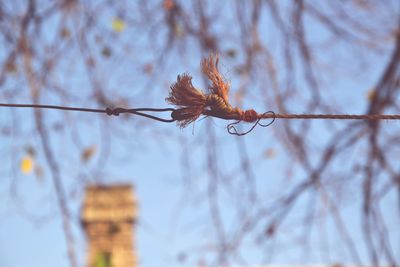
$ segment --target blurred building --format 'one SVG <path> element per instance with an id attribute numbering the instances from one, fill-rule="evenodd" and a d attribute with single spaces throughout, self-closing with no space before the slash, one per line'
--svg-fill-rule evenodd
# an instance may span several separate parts
<path id="1" fill-rule="evenodd" d="M 134 229 L 138 211 L 136 198 L 130 185 L 122 185 L 102 186 L 97 185 L 87 187 L 81 214 L 81 221 L 87 236 L 88 249 L 87 254 L 87 267 L 137 267 L 137 256 L 135 251 L 134 238 L 135 233 Z"/>

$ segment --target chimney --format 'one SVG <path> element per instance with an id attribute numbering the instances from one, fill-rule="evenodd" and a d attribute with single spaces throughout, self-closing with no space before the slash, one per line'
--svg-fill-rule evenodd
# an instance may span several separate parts
<path id="1" fill-rule="evenodd" d="M 87 267 L 137 267 L 137 257 L 135 252 L 134 239 L 134 229 L 136 222 L 138 210 L 137 203 L 130 185 L 112 185 L 108 186 L 100 185 L 95 185 L 86 187 L 86 192 L 81 214 L 81 219 L 82 225 L 86 233 L 88 245 L 87 258 Z"/>

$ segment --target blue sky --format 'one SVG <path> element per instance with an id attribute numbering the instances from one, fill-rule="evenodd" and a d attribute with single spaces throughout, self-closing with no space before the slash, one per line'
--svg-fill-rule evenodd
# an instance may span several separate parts
<path id="1" fill-rule="evenodd" d="M 219 201 L 223 225 L 228 233 L 234 233 L 239 224 L 237 209 L 245 201 L 236 197 L 249 192 L 242 182 L 245 175 L 241 170 L 240 152 L 245 146 L 251 160 L 258 195 L 266 206 L 270 206 L 281 194 L 289 191 L 293 185 L 307 178 L 302 170 L 278 140 L 280 120 L 267 128 L 258 127 L 241 142 L 226 133 L 226 122 L 208 118 L 182 130 L 174 124 L 164 124 L 135 117 L 126 118 L 122 116 L 103 119 L 103 115 L 67 113 L 56 111 L 45 111 L 47 127 L 54 129 L 61 122 L 66 130 L 52 134 L 50 144 L 55 147 L 69 201 L 79 264 L 85 264 L 85 235 L 79 227 L 80 206 L 84 193 L 84 185 L 97 181 L 109 183 L 129 183 L 134 185 L 139 205 L 139 217 L 136 240 L 140 266 L 194 266 L 203 259 L 210 259 L 217 237 L 206 192 L 211 176 L 205 147 L 210 145 L 206 136 L 213 133 L 217 139 L 218 179 L 230 181 L 230 186 L 220 186 Z M 0 109 L 0 127 L 13 126 L 11 133 L 3 136 L 0 141 L 0 241 L 0 267 L 32 267 L 69 266 L 66 253 L 66 246 L 49 170 L 45 167 L 43 155 L 38 147 L 37 163 L 43 165 L 44 176 L 40 179 L 33 174 L 25 175 L 19 171 L 19 162 L 26 152 L 26 146 L 39 147 L 40 141 L 35 131 L 32 111 Z M 165 59 L 163 71 L 149 78 L 143 74 L 142 67 L 155 56 L 143 52 L 153 36 L 144 35 L 139 29 L 128 29 L 118 35 L 110 29 L 110 23 L 117 14 L 101 9 L 101 31 L 105 36 L 103 42 L 119 38 L 115 43 L 108 43 L 115 53 L 112 58 L 98 60 L 97 79 L 106 94 L 117 101 L 119 96 L 126 96 L 133 106 L 164 107 L 169 85 L 175 80 L 177 75 L 187 71 L 193 75 L 195 85 L 204 87 L 198 64 L 202 55 L 194 41 L 189 39 L 185 56 L 181 56 L 179 49 Z M 326 213 L 336 191 L 328 191 L 324 199 L 320 196 L 313 198 L 313 194 L 305 194 L 297 204 L 281 228 L 279 238 L 260 247 L 255 236 L 263 230 L 260 224 L 252 236 L 247 238 L 239 252 L 245 259 L 241 265 L 260 265 L 266 263 L 352 263 L 351 257 L 341 243 L 333 222 Z M 364 52 L 340 44 L 329 46 L 329 51 L 320 58 L 318 69 L 333 63 L 335 68 L 326 71 L 320 82 L 324 85 L 323 98 L 330 99 L 345 113 L 363 113 L 368 105 L 367 94 L 379 77 L 389 55 L 390 43 L 385 53 L 368 57 L 366 72 L 358 72 L 363 62 L 356 57 Z M 339 182 L 326 180 L 344 193 L 340 207 L 346 226 L 360 248 L 360 254 L 363 259 L 367 257 L 360 230 L 360 180 L 345 181 L 346 168 L 358 160 L 367 149 L 362 142 L 334 164 L 333 173 Z M 76 45 L 73 51 L 68 50 L 54 76 L 55 83 L 66 85 L 77 98 L 64 99 L 48 93 L 43 100 L 46 104 L 91 105 L 91 84 Z M 396 193 L 392 192 L 382 203 L 382 211 L 392 237 L 393 251 L 400 251 L 400 242 L 395 240 L 400 234 Z M 301 237 L 308 227 L 303 222 L 305 208 L 314 201 L 318 209 L 316 223 L 312 225 L 313 232 L 310 237 L 313 247 L 310 252 L 292 244 L 302 243 Z M 309 146 L 315 149 L 328 142 L 330 130 L 322 120 L 312 123 L 313 133 Z M 265 80 L 261 78 L 254 85 L 257 89 L 243 103 L 262 111 L 266 108 L 263 98 L 271 94 L 267 91 L 260 97 Z M 232 84 L 232 94 L 241 86 L 242 78 L 236 78 L 232 65 L 237 61 L 221 56 L 221 70 Z M 273 29 L 263 28 L 261 39 L 269 43 L 274 54 L 279 54 L 282 49 Z M 95 145 L 98 150 L 88 163 L 81 164 L 81 149 Z M 44 36 L 51 40 L 56 31 L 60 17 L 51 18 Z M 318 26 L 310 26 L 310 39 L 316 43 L 326 34 Z M 22 93 L 10 100 L 0 95 L 0 102 L 29 102 L 28 93 Z M 25 82 L 10 78 L 3 88 L 26 88 Z M 388 122 L 386 131 L 397 131 L 398 122 Z M 304 106 L 294 101 L 292 110 L 301 113 Z M 185 262 L 179 262 L 178 255 L 188 255 Z M 73 28 L 80 24 L 80 20 L 67 24 Z M 93 53 L 99 53 L 92 37 Z M 306 84 L 299 78 L 297 85 L 301 88 Z M 166 33 L 162 31 L 154 39 L 163 38 Z M 126 45 L 131 45 L 136 49 L 126 50 Z M 238 45 L 227 41 L 227 47 Z M 300 93 L 298 97 L 307 97 L 307 93 Z M 267 26 L 270 19 L 264 17 Z M 234 14 L 225 14 L 227 19 Z M 283 78 L 279 85 L 285 85 Z M 314 159 L 319 160 L 318 152 Z M 283 62 L 277 62 L 279 68 Z M 241 61 L 241 54 L 236 60 Z M 335 127 L 342 127 L 340 122 Z"/>

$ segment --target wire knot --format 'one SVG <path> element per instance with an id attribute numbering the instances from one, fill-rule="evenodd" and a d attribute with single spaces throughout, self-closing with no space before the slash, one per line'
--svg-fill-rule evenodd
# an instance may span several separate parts
<path id="1" fill-rule="evenodd" d="M 251 128 L 248 131 L 244 132 L 238 132 L 235 126 L 237 124 L 241 122 L 241 120 L 231 123 L 227 125 L 227 129 L 228 133 L 232 135 L 241 136 L 245 135 L 249 133 L 258 125 L 262 127 L 267 127 L 271 125 L 275 120 L 276 118 L 276 114 L 272 111 L 268 111 L 260 115 L 258 114 L 253 110 L 246 110 L 244 113 L 248 112 L 249 116 L 253 116 L 255 117 L 248 117 L 251 119 L 257 118 L 253 121 L 246 121 L 249 122 L 255 122 Z M 262 124 L 260 121 L 268 114 L 272 114 L 272 120 L 266 124 Z M 256 116 L 254 116 L 255 112 Z"/>
<path id="2" fill-rule="evenodd" d="M 106 114 L 110 116 L 114 115 L 115 116 L 119 116 L 121 111 L 120 108 L 111 108 L 107 107 L 105 111 L 106 111 Z"/>
<path id="3" fill-rule="evenodd" d="M 256 125 L 266 127 L 274 121 L 276 115 L 271 111 L 266 113 L 273 113 L 273 119 L 269 124 L 265 125 L 259 123 L 265 114 L 260 115 L 253 109 L 247 110 L 243 110 L 239 108 L 232 107 L 228 100 L 229 84 L 218 70 L 218 56 L 210 55 L 209 59 L 203 59 L 201 63 L 201 68 L 202 72 L 208 79 L 211 82 L 206 93 L 194 87 L 192 83 L 192 78 L 189 74 L 185 73 L 177 77 L 177 81 L 171 85 L 169 96 L 166 101 L 178 107 L 171 115 L 181 128 L 185 127 L 190 123 L 195 121 L 202 115 L 220 118 L 227 120 L 236 120 L 236 122 L 229 124 L 227 127 L 229 133 L 235 135 L 243 135 L 254 129 Z M 248 132 L 242 133 L 238 133 L 234 125 L 242 121 L 254 124 Z"/>
<path id="4" fill-rule="evenodd" d="M 241 110 L 240 116 L 240 120 L 244 121 L 245 122 L 250 122 L 248 123 L 256 122 L 259 118 L 260 117 L 258 113 L 255 110 L 251 109 L 249 110 L 243 111 Z"/>
<path id="5" fill-rule="evenodd" d="M 208 94 L 206 98 L 205 105 L 204 109 L 207 109 L 207 107 L 213 112 L 221 116 L 223 116 L 235 114 L 240 114 L 240 110 L 236 108 L 233 108 L 225 99 L 220 96 L 216 94 Z"/>

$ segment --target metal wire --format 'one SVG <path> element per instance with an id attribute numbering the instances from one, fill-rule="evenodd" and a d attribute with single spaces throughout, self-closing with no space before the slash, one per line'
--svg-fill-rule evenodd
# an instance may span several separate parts
<path id="1" fill-rule="evenodd" d="M 258 125 L 262 127 L 267 127 L 271 125 L 275 120 L 275 113 L 272 111 L 268 111 L 263 114 L 262 114 L 248 131 L 244 132 L 241 133 L 237 131 L 236 127 L 234 126 L 242 121 L 239 120 L 233 123 L 228 124 L 227 126 L 227 130 L 229 134 L 238 136 L 242 136 L 247 134 L 254 130 L 254 128 Z M 268 118 L 272 118 L 272 120 L 266 124 L 262 124 L 260 121 L 263 119 L 265 119 L 264 116 L 268 116 Z"/>
<path id="2" fill-rule="evenodd" d="M 0 107 L 23 108 L 46 109 L 51 109 L 71 111 L 85 112 L 100 113 L 104 113 L 110 116 L 115 115 L 113 116 L 118 116 L 124 113 L 128 113 L 144 117 L 162 122 L 170 123 L 176 121 L 171 116 L 171 119 L 166 119 L 156 116 L 145 113 L 146 112 L 172 112 L 176 109 L 170 108 L 132 108 L 134 109 L 116 108 L 94 109 L 90 108 L 70 107 L 54 105 L 30 104 L 10 104 L 0 103 Z"/>
<path id="3" fill-rule="evenodd" d="M 132 108 L 128 109 L 124 108 L 112 108 L 98 109 L 74 107 L 70 107 L 54 105 L 30 104 L 12 104 L 0 103 L 0 107 L 20 108 L 51 109 L 83 112 L 104 113 L 110 116 L 119 116 L 120 114 L 127 113 L 136 115 L 162 122 L 170 123 L 178 120 L 171 115 L 178 109 L 170 108 Z M 400 115 L 396 114 L 392 115 L 380 114 L 366 114 L 360 115 L 338 114 L 283 114 L 275 113 L 271 110 L 260 115 L 251 128 L 247 132 L 239 133 L 235 127 L 241 120 L 237 120 L 234 122 L 227 125 L 227 131 L 233 135 L 242 136 L 250 132 L 258 125 L 266 127 L 272 124 L 277 119 L 327 119 L 350 120 L 400 120 Z M 215 117 L 227 120 L 235 119 L 235 116 L 226 114 L 222 115 L 216 112 L 205 110 L 202 113 L 207 116 Z M 167 119 L 149 114 L 150 113 L 170 112 L 171 119 Z M 260 121 L 263 119 L 272 119 L 270 122 L 264 125 Z"/>

